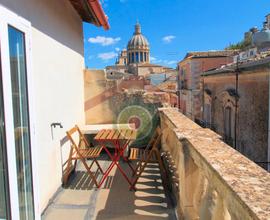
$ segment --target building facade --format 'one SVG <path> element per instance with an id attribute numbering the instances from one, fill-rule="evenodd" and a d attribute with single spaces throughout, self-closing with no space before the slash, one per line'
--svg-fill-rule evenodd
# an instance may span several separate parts
<path id="1" fill-rule="evenodd" d="M 266 57 L 261 59 L 233 65 L 227 68 L 222 68 L 215 70 L 209 71 L 203 74 L 204 89 L 203 110 L 203 119 L 206 126 L 212 129 L 222 136 L 224 141 L 255 162 L 266 169 L 269 168 L 269 135 L 268 131 L 269 125 L 269 81 L 270 65 L 269 67 L 270 58 Z"/>
<path id="2" fill-rule="evenodd" d="M 270 170 L 270 153 L 269 130 L 269 98 L 270 50 L 270 15 L 267 15 L 263 27 L 259 32 L 257 28 L 252 28 L 250 32 L 251 43 L 249 47 L 242 51 L 234 57 L 234 62 L 217 69 L 206 72 L 202 74 L 202 88 L 203 98 L 202 102 L 203 112 L 203 120 L 205 125 L 220 134 L 227 143 L 264 168 Z"/>
<path id="3" fill-rule="evenodd" d="M 206 52 L 191 52 L 187 53 L 184 59 L 178 63 L 179 92 L 179 107 L 183 113 L 193 120 L 199 120 L 202 118 L 201 105 L 201 99 L 202 95 L 200 91 L 201 73 L 208 70 L 222 66 L 233 61 L 233 56 L 235 53 L 235 51 L 210 51 Z"/>
<path id="4" fill-rule="evenodd" d="M 65 130 L 77 124 L 84 124 L 83 78 L 84 58 L 82 21 L 86 21 L 108 29 L 107 19 L 99 2 L 93 1 L 84 4 L 80 1 L 50 0 L 46 1 L 38 0 L 5 0 L 0 3 L 0 118 L 0 219 L 19 219 L 24 220 L 41 219 L 41 215 L 50 199 L 61 185 L 62 172 L 61 151 L 65 157 L 69 146 L 65 141 Z"/>

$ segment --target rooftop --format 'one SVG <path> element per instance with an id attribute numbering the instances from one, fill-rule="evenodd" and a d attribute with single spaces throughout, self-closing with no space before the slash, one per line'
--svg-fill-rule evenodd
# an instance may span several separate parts
<path id="1" fill-rule="evenodd" d="M 69 0 L 71 4 L 72 4 L 74 8 L 78 13 L 82 19 L 83 21 L 91 23 L 99 27 L 101 26 L 106 30 L 108 30 L 110 27 L 108 22 L 108 18 L 106 14 L 104 12 L 100 4 L 99 0 L 86 0 L 88 1 L 80 0 Z"/>
<path id="2" fill-rule="evenodd" d="M 224 50 L 218 51 L 215 50 L 211 51 L 200 51 L 188 52 L 184 58 L 184 59 L 189 58 L 196 58 L 213 57 L 224 57 L 236 55 L 238 51 L 236 50 Z"/>
<path id="3" fill-rule="evenodd" d="M 249 59 L 241 61 L 237 64 L 238 63 L 234 63 L 228 64 L 216 69 L 207 71 L 204 73 L 202 74 L 205 76 L 210 75 L 227 73 L 234 72 L 238 69 L 241 70 L 248 70 L 252 69 L 257 68 L 269 67 L 270 59 L 270 51 L 268 51 L 257 55 L 256 57 L 253 57 Z"/>

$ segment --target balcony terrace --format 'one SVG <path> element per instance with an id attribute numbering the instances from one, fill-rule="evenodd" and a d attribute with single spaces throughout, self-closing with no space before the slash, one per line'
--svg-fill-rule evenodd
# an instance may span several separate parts
<path id="1" fill-rule="evenodd" d="M 127 182 L 123 178 L 118 170 L 113 170 L 108 179 L 100 189 L 96 189 L 93 185 L 84 169 L 78 169 L 66 188 L 60 188 L 43 215 L 43 220 L 58 219 L 132 219 L 138 218 L 143 219 L 196 219 L 237 220 L 242 219 L 246 220 L 257 219 L 265 220 L 270 219 L 270 174 L 224 143 L 218 135 L 209 129 L 201 127 L 173 108 L 160 108 L 159 112 L 162 135 L 161 143 L 163 160 L 167 171 L 166 177 L 160 176 L 158 164 L 150 164 L 144 172 L 137 185 L 137 192 L 129 191 Z M 101 160 L 102 166 L 106 166 L 109 159 L 104 156 Z M 126 162 L 121 162 L 126 170 L 128 168 Z"/>
<path id="2" fill-rule="evenodd" d="M 174 209 L 170 200 L 165 193 L 157 164 L 150 164 L 146 169 L 136 186 L 138 191 L 134 192 L 129 190 L 129 186 L 119 171 L 114 168 L 108 179 L 105 182 L 99 190 L 95 187 L 90 179 L 88 174 L 82 166 L 78 168 L 74 176 L 69 182 L 67 187 L 59 189 L 49 206 L 43 215 L 43 220 L 80 219 L 134 219 L 139 218 L 145 220 L 156 219 L 176 219 Z M 108 155 L 103 155 L 100 166 L 107 167 L 109 160 Z M 127 164 L 121 163 L 128 173 L 129 170 Z"/>

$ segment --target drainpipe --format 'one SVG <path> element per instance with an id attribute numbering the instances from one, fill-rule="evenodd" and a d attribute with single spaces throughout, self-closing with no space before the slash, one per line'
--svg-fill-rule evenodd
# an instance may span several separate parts
<path id="1" fill-rule="evenodd" d="M 205 74 L 204 69 L 204 62 L 202 62 L 202 72 L 201 76 L 202 80 L 202 94 L 201 99 L 202 97 L 202 103 L 201 103 L 202 105 L 200 111 L 201 109 L 201 120 L 204 122 L 205 121 L 204 116 L 204 110 L 205 112 L 204 106 L 205 102 L 204 95 L 205 91 L 204 76 L 204 72 Z"/>
<path id="2" fill-rule="evenodd" d="M 235 130 L 234 129 L 235 135 L 234 133 L 235 137 L 234 146 L 235 150 L 237 147 L 237 124 L 238 108 L 238 99 L 239 99 L 238 95 L 239 79 L 239 55 L 237 58 L 236 69 L 235 74 L 236 78 L 235 82 L 236 94 L 235 101 L 236 99 L 235 108 L 235 120 L 234 124 Z"/>
<path id="3" fill-rule="evenodd" d="M 180 69 L 178 65 L 177 78 L 177 90 L 178 104 L 178 109 L 180 112 L 181 106 L 180 91 L 181 86 L 180 85 Z"/>
<path id="4" fill-rule="evenodd" d="M 268 101 L 268 153 L 267 164 L 267 168 L 269 172 L 270 170 L 270 72 L 268 75 L 268 84 L 269 88 Z M 269 67 L 270 69 L 270 64 Z"/>
<path id="5" fill-rule="evenodd" d="M 202 119 L 204 123 L 205 121 L 204 115 L 205 109 L 205 96 L 204 98 L 205 90 L 204 75 L 204 71 L 202 74 L 202 115 L 201 119 Z"/>

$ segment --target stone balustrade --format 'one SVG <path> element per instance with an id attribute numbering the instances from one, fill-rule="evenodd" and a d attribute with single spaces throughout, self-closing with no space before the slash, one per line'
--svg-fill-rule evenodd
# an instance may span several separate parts
<path id="1" fill-rule="evenodd" d="M 229 146 L 224 143 L 219 135 L 208 129 L 204 129 L 173 108 L 161 108 L 159 111 L 161 120 L 162 136 L 162 149 L 170 154 L 175 165 L 179 184 L 177 195 L 178 200 L 177 209 L 179 219 L 230 220 L 270 219 L 270 174 Z"/>

